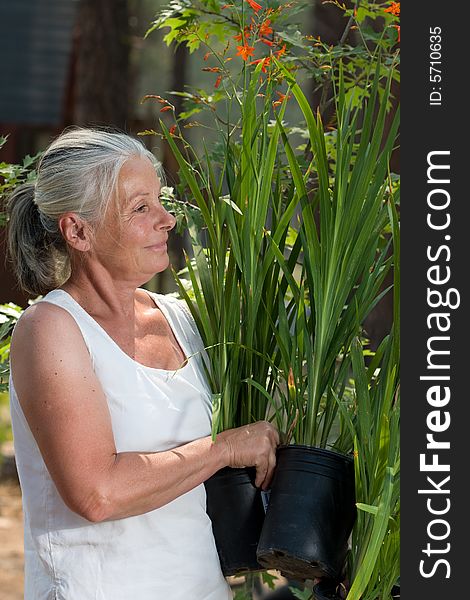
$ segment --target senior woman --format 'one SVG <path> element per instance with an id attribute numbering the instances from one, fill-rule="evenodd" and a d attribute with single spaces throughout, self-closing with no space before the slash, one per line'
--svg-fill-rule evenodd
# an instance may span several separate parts
<path id="1" fill-rule="evenodd" d="M 267 488 L 273 473 L 278 432 L 265 421 L 221 433 L 213 444 L 210 437 L 211 395 L 203 374 L 202 341 L 185 303 L 171 297 L 150 293 L 139 287 L 168 266 L 167 239 L 176 219 L 161 206 L 159 166 L 141 143 L 125 134 L 78 128 L 61 135 L 49 146 L 39 162 L 36 184 L 19 187 L 9 201 L 9 250 L 21 287 L 33 294 L 45 294 L 41 300 L 27 309 L 17 323 L 11 342 L 11 408 L 17 465 L 22 489 L 25 520 L 25 599 L 30 600 L 224 600 L 232 596 L 220 568 L 210 522 L 205 510 L 204 481 L 224 466 L 257 466 L 257 485 Z"/>

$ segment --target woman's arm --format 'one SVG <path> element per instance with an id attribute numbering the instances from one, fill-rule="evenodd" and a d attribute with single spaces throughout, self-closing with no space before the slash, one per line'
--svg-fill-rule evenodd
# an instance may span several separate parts
<path id="1" fill-rule="evenodd" d="M 11 345 L 12 376 L 19 400 L 50 474 L 61 496 L 70 509 L 93 522 L 121 518 L 144 513 L 162 506 L 200 484 L 224 466 L 257 466 L 257 485 L 268 486 L 275 466 L 275 448 L 279 441 L 277 431 L 269 423 L 262 422 L 221 433 L 214 445 L 209 437 L 199 439 L 169 451 L 153 453 L 126 452 L 117 454 L 106 398 L 92 367 L 89 354 L 77 324 L 65 310 L 49 303 L 40 303 L 29 308 L 20 319 L 15 329 Z"/>

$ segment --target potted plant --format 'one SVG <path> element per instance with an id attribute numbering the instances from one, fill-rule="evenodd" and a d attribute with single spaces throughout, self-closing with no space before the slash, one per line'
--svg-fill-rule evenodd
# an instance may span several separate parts
<path id="1" fill-rule="evenodd" d="M 300 558 L 309 568 L 299 571 L 302 577 L 327 574 L 337 576 L 345 557 L 347 535 L 355 516 L 353 466 L 349 453 L 353 442 L 346 429 L 336 430 L 344 424 L 335 398 L 344 396 L 351 362 L 350 348 L 358 326 L 381 297 L 381 286 L 391 263 L 380 237 L 387 222 L 387 167 L 397 128 L 398 117 L 381 148 L 391 75 L 384 90 L 378 88 L 383 68 L 378 60 L 376 76 L 365 84 L 362 98 L 369 96 L 366 110 L 350 104 L 341 79 L 336 99 L 338 123 L 335 134 L 326 134 L 320 119 L 315 117 L 293 76 L 276 60 L 281 51 L 251 62 L 259 64 L 251 75 L 245 64 L 253 47 L 246 37 L 262 29 L 245 25 L 243 9 L 239 25 L 240 53 L 245 60 L 240 93 L 227 72 L 225 52 L 217 56 L 219 66 L 206 68 L 218 73 L 216 88 L 225 81 L 231 89 L 231 102 L 240 109 L 241 144 L 234 143 L 237 124 L 231 122 L 231 105 L 221 135 L 224 139 L 223 159 L 219 171 L 208 151 L 203 162 L 182 139 L 177 125 L 163 131 L 178 161 L 182 180 L 195 200 L 205 231 L 201 233 L 189 210 L 187 216 L 195 258 L 186 260 L 194 296 L 187 293 L 185 284 L 180 280 L 180 294 L 185 298 L 202 335 L 209 358 L 206 371 L 213 391 L 213 433 L 264 417 L 270 409 L 287 438 L 297 442 L 280 451 L 276 480 L 280 482 L 284 456 L 308 446 L 308 453 L 332 462 L 344 472 L 336 479 L 350 511 L 343 534 L 331 533 L 326 537 L 337 540 L 333 558 L 326 561 Z M 290 92 L 295 96 L 307 123 L 313 159 L 303 170 L 301 158 L 292 150 L 283 120 L 283 109 Z M 193 23 L 195 11 L 189 10 L 170 23 L 171 39 L 179 36 L 194 47 L 203 41 Z M 257 554 L 264 565 L 298 575 L 291 563 L 285 568 L 286 550 L 259 546 Z M 290 86 L 276 103 L 282 105 L 277 119 L 272 111 L 272 92 L 279 73 Z M 279 164 L 281 138 L 294 185 L 281 187 L 283 171 Z M 302 210 L 302 224 L 294 233 L 288 226 L 298 204 Z M 275 481 L 267 515 L 273 514 L 277 499 L 283 495 Z M 259 76 L 268 71 L 265 89 L 258 86 Z M 206 105 L 210 101 L 201 95 L 192 99 Z M 231 18 L 223 22 L 230 27 L 238 24 Z M 182 151 L 175 142 L 175 137 L 185 144 Z M 381 110 L 374 114 L 381 93 Z M 316 181 L 312 187 L 308 180 L 314 175 Z M 326 519 L 332 523 L 339 521 L 333 516 Z M 326 449 L 327 444 L 343 454 Z M 272 518 L 278 525 L 284 518 Z"/>
<path id="2" fill-rule="evenodd" d="M 297 82 L 290 80 L 291 89 L 307 121 L 317 181 L 313 199 L 286 135 L 281 131 L 293 177 L 302 206 L 302 222 L 299 229 L 303 258 L 300 282 L 293 277 L 289 266 L 273 239 L 273 246 L 294 298 L 290 312 L 279 309 L 280 318 L 275 326 L 281 369 L 287 380 L 281 406 L 277 412 L 279 423 L 289 431 L 294 442 L 279 449 L 277 466 L 266 516 L 257 552 L 259 562 L 268 568 L 275 568 L 295 579 L 310 579 L 324 577 L 340 580 L 347 551 L 347 543 L 355 518 L 353 457 L 347 455 L 352 449 L 352 437 L 344 429 L 344 417 L 338 413 L 338 399 L 344 397 L 351 361 L 351 344 L 358 332 L 358 326 L 387 290 L 380 290 L 393 258 L 387 257 L 388 245 L 382 243 L 382 235 L 389 222 L 389 161 L 398 126 L 398 112 L 388 133 L 383 134 L 390 89 L 391 74 L 379 98 L 380 71 L 378 66 L 371 82 L 369 95 L 354 109 L 345 95 L 341 72 L 336 97 L 337 127 L 335 133 L 336 158 L 333 171 L 326 147 L 326 136 L 320 118 L 315 117 Z"/>
<path id="3" fill-rule="evenodd" d="M 213 396 L 212 434 L 215 439 L 218 432 L 268 418 L 278 378 L 274 361 L 276 341 L 271 325 L 287 291 L 287 281 L 276 258 L 271 239 L 275 240 L 276 250 L 282 252 L 289 244 L 290 224 L 299 200 L 288 172 L 280 134 L 288 96 L 282 92 L 284 76 L 273 65 L 273 59 L 285 53 L 286 43 L 272 28 L 286 12 L 281 5 L 276 10 L 251 2 L 239 2 L 226 7 L 212 3 L 208 14 L 202 7 L 178 7 L 176 21 L 165 10 L 152 27 L 171 27 L 166 41 L 186 42 L 191 50 L 204 43 L 209 51 L 203 59 L 215 59 L 216 66 L 206 66 L 203 70 L 216 73 L 217 79 L 210 97 L 199 90 L 196 94 L 182 93 L 190 105 L 186 115 L 225 100 L 225 114 L 213 118 L 217 128 L 217 144 L 223 148 L 219 154 L 205 150 L 203 159 L 186 143 L 177 124 L 168 129 L 162 124 L 163 132 L 179 164 L 181 180 L 198 210 L 189 207 L 185 215 L 194 257 L 186 257 L 186 272 L 190 277 L 191 293 L 181 275 L 175 274 L 180 290 L 198 326 L 207 354 L 206 372 Z M 225 574 L 262 569 L 255 556 L 264 515 L 261 492 L 254 487 L 254 469 L 223 469 L 206 482 L 208 512 L 211 518 L 222 567 Z M 222 51 L 213 51 L 208 40 L 211 34 L 218 38 L 223 30 L 223 37 L 237 39 L 237 57 L 243 68 L 238 73 L 227 43 Z M 290 251 L 289 265 L 294 269 L 300 249 L 300 238 Z M 168 102 L 163 110 L 173 107 Z"/>

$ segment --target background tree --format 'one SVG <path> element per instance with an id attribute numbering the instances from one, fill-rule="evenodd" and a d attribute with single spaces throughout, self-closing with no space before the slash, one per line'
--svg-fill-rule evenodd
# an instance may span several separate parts
<path id="1" fill-rule="evenodd" d="M 129 59 L 130 54 L 129 11 L 127 0 L 81 0 L 77 22 L 76 37 L 76 74 L 74 78 L 74 101 L 73 122 L 78 125 L 105 125 L 126 129 L 129 119 L 129 101 L 131 97 Z"/>

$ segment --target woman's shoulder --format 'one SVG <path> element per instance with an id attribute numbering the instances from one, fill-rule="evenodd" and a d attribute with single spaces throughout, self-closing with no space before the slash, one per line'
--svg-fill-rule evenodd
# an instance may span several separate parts
<path id="1" fill-rule="evenodd" d="M 28 328 L 34 328 L 39 327 L 44 328 L 44 325 L 48 324 L 52 321 L 57 322 L 58 320 L 62 322 L 66 321 L 73 320 L 68 311 L 63 308 L 58 304 L 50 302 L 44 298 L 36 302 L 35 302 L 26 308 L 21 315 L 16 325 L 15 330 L 19 327 Z"/>
<path id="2" fill-rule="evenodd" d="M 25 346 L 29 345 L 34 341 L 54 342 L 69 334 L 73 335 L 79 333 L 79 329 L 72 315 L 64 308 L 54 303 L 47 301 L 46 297 L 26 308 L 18 320 L 14 328 L 12 335 L 12 351 L 14 346 L 20 344 Z"/>

